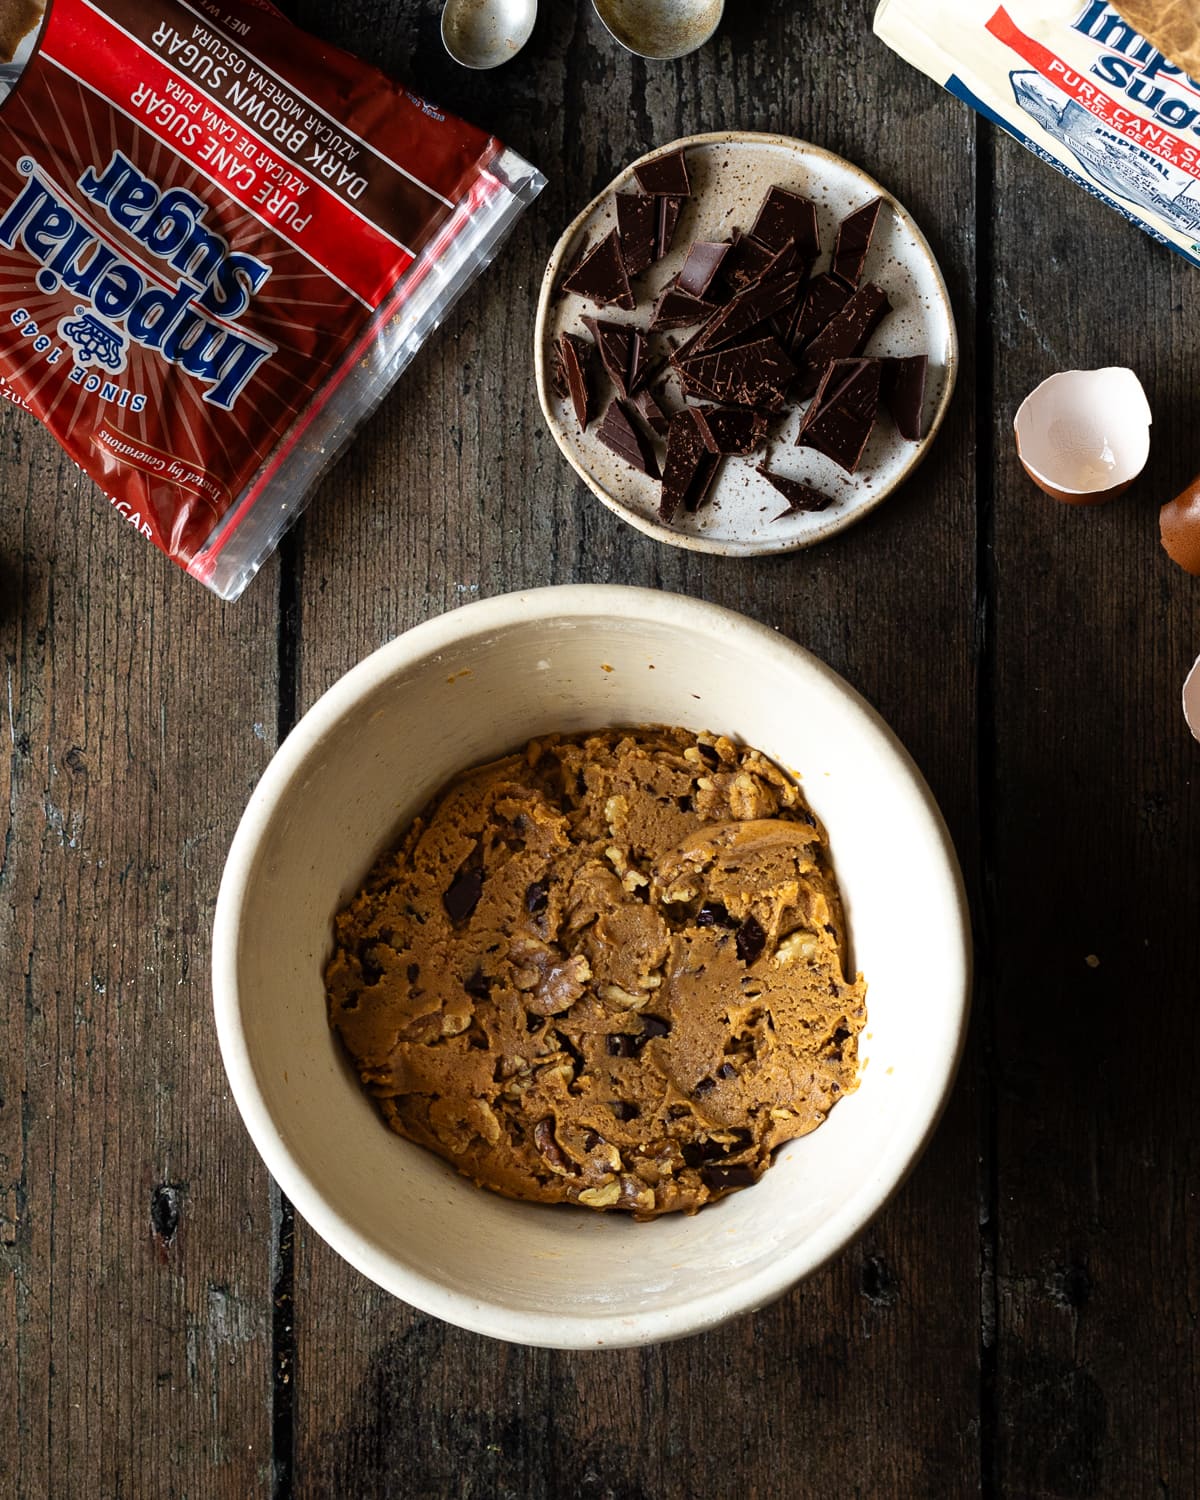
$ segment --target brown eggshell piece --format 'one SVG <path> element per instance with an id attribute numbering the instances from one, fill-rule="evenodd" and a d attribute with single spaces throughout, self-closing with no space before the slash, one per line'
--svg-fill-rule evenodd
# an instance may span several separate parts
<path id="1" fill-rule="evenodd" d="M 1195 575 L 1200 575 L 1200 475 L 1180 495 L 1162 506 L 1160 512 L 1160 534 L 1162 545 L 1172 559 L 1184 570 Z"/>

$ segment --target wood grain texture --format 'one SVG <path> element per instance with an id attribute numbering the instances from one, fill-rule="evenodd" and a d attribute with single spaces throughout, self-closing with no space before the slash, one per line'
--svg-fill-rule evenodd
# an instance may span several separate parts
<path id="1" fill-rule="evenodd" d="M 276 711 L 274 595 L 271 574 L 235 615 L 188 582 L 117 517 L 32 419 L 6 405 L 0 417 L 2 614 L 0 618 L 0 788 L 6 821 L 0 891 L 0 1494 L 22 1500 L 72 1495 L 246 1499 L 270 1476 L 268 1181 L 229 1100 L 212 1026 L 208 958 L 216 883 L 233 825 L 274 744 Z"/>
<path id="2" fill-rule="evenodd" d="M 995 312 L 996 772 L 994 788 L 998 1070 L 994 1081 L 998 1154 L 998 1481 L 1004 1493 L 1065 1496 L 1194 1495 L 1198 1488 L 1197 1309 L 1200 1304 L 1200 1222 L 1193 1190 L 1200 1161 L 1200 1134 L 1191 1081 L 1200 1032 L 1197 1006 L 1200 802 L 1197 750 L 1180 716 L 1180 685 L 1200 645 L 1200 589 L 1158 546 L 1157 508 L 1200 468 L 1194 373 L 1200 280 L 1190 268 L 1004 140 L 998 148 L 995 197 Z M 1093 511 L 1057 506 L 1032 489 L 1017 466 L 1009 431 L 1017 404 L 1040 379 L 1060 368 L 1129 364 L 1142 376 L 1155 417 L 1151 466 L 1126 497 Z"/>
<path id="3" fill-rule="evenodd" d="M 305 706 L 366 651 L 427 615 L 480 596 L 557 581 L 619 581 L 701 595 L 777 626 L 841 670 L 892 722 L 931 779 L 968 861 L 973 860 L 974 516 L 970 355 L 947 431 L 916 480 L 868 521 L 808 554 L 745 564 L 662 547 L 633 532 L 594 500 L 563 462 L 540 416 L 531 374 L 532 317 L 542 268 L 564 224 L 632 156 L 683 133 L 729 127 L 785 131 L 839 150 L 881 176 L 931 233 L 965 330 L 973 325 L 972 127 L 956 106 L 865 36 L 867 6 L 732 6 L 717 45 L 677 66 L 646 66 L 613 48 L 587 6 L 547 6 L 530 50 L 498 76 L 468 79 L 438 60 L 434 16 L 419 5 L 356 7 L 357 22 L 310 12 L 311 25 L 414 76 L 436 98 L 493 128 L 546 170 L 550 185 L 499 260 L 430 345 L 331 479 L 307 519 L 302 554 L 299 706 Z M 443 1326 L 377 1292 L 298 1223 L 296 1259 L 295 1495 L 430 1496 L 787 1496 L 827 1487 L 862 1496 L 970 1493 L 978 1484 L 979 1306 L 975 1104 L 969 1067 L 945 1127 L 912 1182 L 857 1246 L 773 1308 L 699 1339 L 643 1351 L 580 1355 L 510 1349 Z"/>

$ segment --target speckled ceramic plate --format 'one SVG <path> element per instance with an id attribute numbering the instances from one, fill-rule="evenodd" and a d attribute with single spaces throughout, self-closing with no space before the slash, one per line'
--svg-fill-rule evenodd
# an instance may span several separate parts
<path id="1" fill-rule="evenodd" d="M 871 511 L 913 471 L 936 436 L 951 397 L 957 365 L 957 338 L 947 291 L 933 253 L 911 216 L 884 188 L 848 161 L 806 142 L 772 135 L 722 133 L 695 136 L 664 145 L 625 169 L 568 227 L 552 254 L 543 280 L 535 331 L 535 364 L 539 397 L 548 424 L 565 456 L 597 496 L 609 507 L 640 530 L 672 545 L 729 555 L 757 555 L 795 550 L 833 535 Z M 865 352 L 874 355 L 929 355 L 922 442 L 904 441 L 885 413 L 874 430 L 857 473 L 851 476 L 817 451 L 794 446 L 803 406 L 792 406 L 772 424 L 768 445 L 750 459 L 726 458 L 709 502 L 697 514 L 680 516 L 670 527 L 658 520 L 659 484 L 626 464 L 596 439 L 597 420 L 582 434 L 569 403 L 552 389 L 553 345 L 562 332 L 584 332 L 580 316 L 599 312 L 592 303 L 558 290 L 565 269 L 585 245 L 594 243 L 615 227 L 612 193 L 633 188 L 634 166 L 678 147 L 685 147 L 693 194 L 681 216 L 672 252 L 633 283 L 639 306 L 632 314 L 610 307 L 599 311 L 600 316 L 645 327 L 657 293 L 679 270 L 694 240 L 724 240 L 735 227 L 750 229 L 767 190 L 776 184 L 815 200 L 824 252 L 815 269 L 826 270 L 839 220 L 878 195 L 885 202 L 863 276 L 885 288 L 894 307 L 874 332 Z M 835 498 L 828 510 L 776 519 L 787 502 L 756 470 L 764 462 L 776 471 L 805 482 Z M 615 392 L 595 361 L 601 415 Z M 672 372 L 664 387 L 672 410 L 684 403 Z M 651 352 L 665 352 L 666 344 L 656 335 Z"/>

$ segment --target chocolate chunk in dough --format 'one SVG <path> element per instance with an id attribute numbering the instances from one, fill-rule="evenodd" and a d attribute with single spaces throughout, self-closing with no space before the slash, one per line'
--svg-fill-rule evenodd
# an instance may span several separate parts
<path id="1" fill-rule="evenodd" d="M 820 512 L 833 503 L 832 497 L 827 496 L 805 483 L 771 471 L 765 466 L 759 466 L 757 472 L 771 483 L 774 488 L 787 500 L 787 508 L 771 519 L 778 521 L 789 515 L 804 512 Z"/>
<path id="2" fill-rule="evenodd" d="M 615 229 L 593 248 L 562 283 L 562 290 L 577 294 L 601 306 L 615 305 L 625 310 L 633 310 L 636 305 L 621 250 L 619 231 Z"/>
<path id="3" fill-rule="evenodd" d="M 599 440 L 633 467 L 655 479 L 659 479 L 659 468 L 652 445 L 633 420 L 624 402 L 618 398 L 611 403 L 596 434 Z"/>
<path id="4" fill-rule="evenodd" d="M 592 346 L 581 336 L 564 332 L 555 347 L 556 375 L 556 387 L 561 395 L 569 395 L 580 429 L 585 431 L 593 414 L 592 398 L 587 376 L 587 366 Z"/>
<path id="5" fill-rule="evenodd" d="M 595 340 L 601 361 L 621 396 L 626 397 L 635 391 L 646 375 L 648 366 L 645 338 L 640 330 L 631 325 L 585 316 L 583 321 Z"/>
<path id="6" fill-rule="evenodd" d="M 857 1038 L 865 1022 L 865 985 L 844 972 L 840 902 L 825 840 L 794 782 L 759 753 L 713 736 L 652 727 L 543 738 L 520 751 L 464 773 L 444 788 L 335 921 L 334 949 L 325 974 L 330 1021 L 389 1125 L 484 1187 L 513 1198 L 632 1213 L 638 1219 L 698 1208 L 759 1178 L 779 1144 L 815 1129 L 857 1079 Z M 454 922 L 440 897 L 477 858 L 480 895 L 467 923 Z M 359 952 L 374 956 L 368 976 Z"/>
<path id="7" fill-rule="evenodd" d="M 687 198 L 691 190 L 684 149 L 680 148 L 661 155 L 634 168 L 634 174 L 642 194 Z"/>
<path id="8" fill-rule="evenodd" d="M 831 266 L 832 274 L 855 288 L 861 280 L 866 259 L 870 249 L 883 201 L 877 197 L 861 208 L 843 219 L 838 230 Z"/>
<path id="9" fill-rule="evenodd" d="M 676 413 L 670 420 L 659 508 L 660 517 L 669 524 L 681 508 L 690 512 L 696 511 L 707 497 L 716 475 L 720 459 L 710 448 L 703 419 L 698 408 L 689 407 Z"/>
<path id="10" fill-rule="evenodd" d="M 471 917 L 482 895 L 483 873 L 480 868 L 471 868 L 460 871 L 443 895 L 443 907 L 455 926 L 460 926 Z"/>
<path id="11" fill-rule="evenodd" d="M 810 266 L 820 253 L 820 242 L 815 203 L 802 196 L 775 185 L 767 194 L 751 232 L 755 239 L 770 249 L 779 250 L 789 239 L 795 242 L 799 256 Z"/>
<path id="12" fill-rule="evenodd" d="M 700 299 L 685 291 L 674 283 L 669 283 L 663 290 L 654 305 L 649 326 L 651 332 L 656 332 L 694 326 L 703 322 L 717 310 L 716 304 Z"/>
<path id="13" fill-rule="evenodd" d="M 696 241 L 691 247 L 677 278 L 678 287 L 698 299 L 704 299 L 732 247 L 729 242 L 714 242 Z"/>
<path id="14" fill-rule="evenodd" d="M 883 398 L 901 435 L 909 441 L 920 442 L 923 429 L 924 399 L 928 360 L 927 354 L 883 359 Z"/>
<path id="15" fill-rule="evenodd" d="M 801 357 L 798 386 L 799 397 L 803 400 L 815 392 L 822 374 L 830 360 L 852 357 L 861 353 L 874 329 L 890 309 L 890 302 L 885 291 L 874 283 L 867 283 L 856 291 L 842 309 L 810 343 Z"/>
<path id="16" fill-rule="evenodd" d="M 627 273 L 631 278 L 648 269 L 655 259 L 658 228 L 658 215 L 657 200 L 649 195 L 617 193 L 614 198 L 622 255 Z"/>
<path id="17" fill-rule="evenodd" d="M 762 414 L 746 408 L 725 409 L 710 407 L 697 407 L 696 411 L 701 423 L 706 445 L 711 452 L 724 456 L 746 456 L 754 452 L 766 436 L 768 421 Z"/>

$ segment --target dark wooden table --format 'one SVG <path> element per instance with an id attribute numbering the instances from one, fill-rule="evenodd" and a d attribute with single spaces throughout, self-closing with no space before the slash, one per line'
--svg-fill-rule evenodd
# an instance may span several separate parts
<path id="1" fill-rule="evenodd" d="M 0 563 L 4 839 L 0 867 L 0 1495 L 7 1497 L 522 1497 L 721 1497 L 1192 1496 L 1200 1492 L 1196 1355 L 1200 1281 L 1198 994 L 1200 752 L 1180 719 L 1179 686 L 1200 644 L 1200 588 L 1159 551 L 1155 508 L 1200 467 L 1195 384 L 1200 277 L 904 66 L 869 35 L 867 0 L 732 0 L 718 42 L 680 65 L 642 65 L 612 45 L 584 0 L 547 0 L 531 47 L 497 75 L 467 76 L 442 56 L 434 0 L 361 0 L 333 9 L 307 1 L 300 18 L 507 138 L 548 173 L 546 193 L 328 481 L 303 524 L 239 603 L 222 607 L 121 526 L 42 430 L 5 406 Z M 567 580 L 632 582 L 700 595 L 768 621 L 821 655 L 877 705 L 913 752 L 945 809 L 972 889 L 980 972 L 970 1046 L 948 1113 L 919 1170 L 859 1243 L 772 1308 L 692 1341 L 636 1351 L 574 1355 L 506 1347 L 450 1328 L 387 1297 L 337 1259 L 281 1201 L 244 1132 L 222 1076 L 209 1004 L 209 943 L 218 873 L 248 793 L 295 717 L 360 656 L 417 621 L 476 596 Z M 547 254 L 568 218 L 631 156 L 689 131 L 737 127 L 786 131 L 844 153 L 886 182 L 926 228 L 950 284 L 966 359 L 948 424 L 918 478 L 864 523 L 812 552 L 753 564 L 662 548 L 620 524 L 576 482 L 540 419 L 529 364 L 534 298 Z M 1047 373 L 1117 362 L 1139 370 L 1157 417 L 1151 468 L 1126 499 L 1092 512 L 1052 505 L 1023 480 L 1009 435 L 1015 405 Z M 910 892 L 912 942 L 938 943 Z"/>

